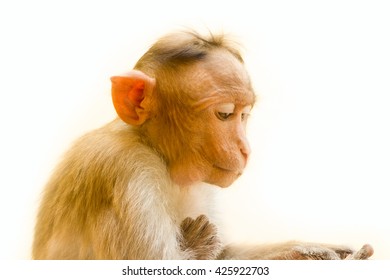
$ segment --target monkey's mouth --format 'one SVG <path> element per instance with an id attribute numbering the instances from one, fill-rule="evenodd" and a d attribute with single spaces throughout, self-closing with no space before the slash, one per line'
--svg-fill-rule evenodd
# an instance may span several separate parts
<path id="1" fill-rule="evenodd" d="M 213 167 L 216 169 L 225 173 L 233 173 L 237 175 L 238 176 L 240 176 L 242 173 L 243 172 L 237 169 L 233 169 L 221 167 L 222 166 L 216 165 L 214 163 Z"/>

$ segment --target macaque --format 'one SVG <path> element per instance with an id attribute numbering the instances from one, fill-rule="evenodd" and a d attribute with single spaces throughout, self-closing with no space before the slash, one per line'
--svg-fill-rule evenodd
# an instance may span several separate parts
<path id="1" fill-rule="evenodd" d="M 234 43 L 223 35 L 202 36 L 194 32 L 180 32 L 167 35 L 159 40 L 141 57 L 132 70 L 125 74 L 112 77 L 112 98 L 118 117 L 106 125 L 81 137 L 65 155 L 46 186 L 37 218 L 32 254 L 35 259 L 368 259 L 374 251 L 368 244 L 355 253 L 347 247 L 299 242 L 290 242 L 273 245 L 238 246 L 222 244 L 213 211 L 213 200 L 219 189 L 228 187 L 241 175 L 248 161 L 251 151 L 246 135 L 247 120 L 256 98 L 241 55 Z"/>

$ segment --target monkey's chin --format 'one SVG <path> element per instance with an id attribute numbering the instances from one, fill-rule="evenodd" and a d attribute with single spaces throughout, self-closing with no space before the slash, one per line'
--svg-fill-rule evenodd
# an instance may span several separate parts
<path id="1" fill-rule="evenodd" d="M 217 186 L 221 188 L 227 188 L 231 186 L 238 177 L 232 177 L 228 178 L 224 177 L 225 178 L 214 178 L 210 180 L 205 181 L 205 183 L 211 184 Z"/>
<path id="2" fill-rule="evenodd" d="M 214 166 L 215 171 L 213 175 L 206 181 L 204 182 L 209 183 L 218 186 L 222 188 L 226 188 L 233 184 L 236 179 L 242 175 L 242 171 L 232 170 L 227 169 L 219 167 L 220 166 Z"/>

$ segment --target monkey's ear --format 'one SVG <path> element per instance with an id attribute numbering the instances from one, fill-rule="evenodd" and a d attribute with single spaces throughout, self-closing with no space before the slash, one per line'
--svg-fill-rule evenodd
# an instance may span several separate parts
<path id="1" fill-rule="evenodd" d="M 120 118 L 127 123 L 133 125 L 140 125 L 148 119 L 150 112 L 150 98 L 155 86 L 155 79 L 148 76 L 141 71 L 133 70 L 123 76 L 115 76 L 111 77 L 112 87 L 112 98 L 115 109 Z"/>

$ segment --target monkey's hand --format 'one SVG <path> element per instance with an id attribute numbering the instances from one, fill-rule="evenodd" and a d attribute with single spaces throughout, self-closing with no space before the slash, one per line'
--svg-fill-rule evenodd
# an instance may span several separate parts
<path id="1" fill-rule="evenodd" d="M 209 259 L 215 259 L 220 253 L 222 249 L 221 243 L 217 235 L 217 229 L 215 225 L 209 222 L 208 218 L 204 215 L 200 215 L 195 219 L 188 217 L 182 221 L 181 226 L 181 231 L 182 237 L 180 245 L 182 250 L 190 253 L 192 259 L 204 260 Z"/>
<path id="2" fill-rule="evenodd" d="M 342 259 L 351 260 L 363 260 L 367 259 L 372 256 L 374 251 L 371 246 L 367 244 L 362 247 L 359 251 L 355 252 L 347 247 L 342 246 L 338 246 L 318 244 L 301 244 L 293 247 L 291 252 L 286 255 L 287 259 L 304 260 L 344 260 Z"/>
<path id="3" fill-rule="evenodd" d="M 372 256 L 374 252 L 374 251 L 371 245 L 367 244 L 365 244 L 360 250 L 352 254 L 349 255 L 344 259 L 349 260 L 365 260 Z"/>

